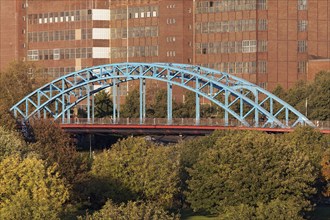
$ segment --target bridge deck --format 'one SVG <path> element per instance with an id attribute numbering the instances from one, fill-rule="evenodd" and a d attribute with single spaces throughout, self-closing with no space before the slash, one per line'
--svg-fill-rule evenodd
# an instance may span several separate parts
<path id="1" fill-rule="evenodd" d="M 209 134 L 216 130 L 253 130 L 266 132 L 273 133 L 284 133 L 291 132 L 295 129 L 271 128 L 243 127 L 227 126 L 222 126 L 188 125 L 150 125 L 128 124 L 127 125 L 121 124 L 60 124 L 61 128 L 68 132 L 73 133 L 106 133 L 128 135 L 143 135 L 141 134 L 150 135 L 200 135 L 204 135 Z M 330 134 L 330 130 L 319 130 L 325 134 Z"/>

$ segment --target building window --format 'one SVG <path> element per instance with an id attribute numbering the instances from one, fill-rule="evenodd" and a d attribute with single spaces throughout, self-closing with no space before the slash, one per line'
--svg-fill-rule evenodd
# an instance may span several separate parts
<path id="1" fill-rule="evenodd" d="M 306 20 L 299 20 L 298 23 L 298 31 L 301 32 L 306 32 L 307 30 L 308 21 Z"/>
<path id="2" fill-rule="evenodd" d="M 267 46 L 268 42 L 266 41 L 258 41 L 258 52 L 267 52 L 268 51 Z"/>
<path id="3" fill-rule="evenodd" d="M 258 61 L 258 73 L 267 73 L 267 62 L 265 61 Z"/>
<path id="4" fill-rule="evenodd" d="M 298 10 L 307 10 L 307 0 L 298 0 Z"/>
<path id="5" fill-rule="evenodd" d="M 59 60 L 60 58 L 60 49 L 54 49 L 53 52 L 53 59 L 55 60 Z"/>
<path id="6" fill-rule="evenodd" d="M 267 10 L 267 0 L 257 0 L 257 9 L 262 10 Z"/>
<path id="7" fill-rule="evenodd" d="M 260 84 L 259 82 L 259 87 L 264 88 L 262 89 L 267 89 L 267 82 L 261 82 Z"/>
<path id="8" fill-rule="evenodd" d="M 305 74 L 306 72 L 307 62 L 305 61 L 299 61 L 298 64 L 298 73 L 301 74 Z"/>
<path id="9" fill-rule="evenodd" d="M 234 32 L 251 31 L 255 31 L 256 29 L 256 20 L 250 19 L 252 20 L 239 20 L 231 21 L 213 22 L 209 22 L 197 23 L 196 26 L 196 32 L 199 33 L 217 33 Z M 267 28 L 267 21 L 265 25 Z"/>
<path id="10" fill-rule="evenodd" d="M 268 23 L 266 19 L 262 19 L 258 21 L 258 30 L 260 31 L 264 31 L 268 29 Z"/>
<path id="11" fill-rule="evenodd" d="M 256 52 L 256 40 L 243 40 L 242 43 L 242 53 L 249 53 Z"/>
<path id="12" fill-rule="evenodd" d="M 37 50 L 28 50 L 28 58 L 27 56 L 28 61 L 35 61 L 39 60 L 39 51 Z"/>
<path id="13" fill-rule="evenodd" d="M 304 41 L 298 41 L 298 51 L 299 53 L 303 53 L 307 51 L 307 41 L 303 40 Z"/>
<path id="14" fill-rule="evenodd" d="M 167 20 L 167 24 L 175 24 L 176 23 L 176 19 L 174 18 L 168 18 Z"/>

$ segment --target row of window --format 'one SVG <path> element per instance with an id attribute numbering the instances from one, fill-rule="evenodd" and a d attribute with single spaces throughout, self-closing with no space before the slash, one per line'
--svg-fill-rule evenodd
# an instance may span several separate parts
<path id="1" fill-rule="evenodd" d="M 234 32 L 251 31 L 255 31 L 256 29 L 256 20 L 234 20 L 232 21 L 211 22 L 197 23 L 196 26 L 196 33 L 217 33 Z M 259 30 L 267 30 L 267 20 L 259 20 Z"/>
<path id="2" fill-rule="evenodd" d="M 85 9 L 84 10 L 80 10 L 61 12 L 54 12 L 39 14 L 32 14 L 28 15 L 28 23 L 31 24 L 44 24 L 51 23 L 68 22 L 77 21 L 92 20 L 92 11 L 90 8 L 89 10 Z"/>
<path id="3" fill-rule="evenodd" d="M 255 74 L 257 69 L 257 64 L 256 60 L 251 62 L 230 62 L 218 63 L 214 63 L 202 64 L 203 67 L 220 70 L 221 71 L 232 74 Z M 265 61 L 258 61 L 258 73 L 267 73 L 267 62 Z"/>
<path id="4" fill-rule="evenodd" d="M 128 52 L 126 47 L 112 47 L 111 50 L 111 58 L 117 58 L 136 57 L 147 57 L 158 56 L 158 46 L 130 46 L 132 47 L 128 47 Z"/>
<path id="5" fill-rule="evenodd" d="M 197 2 L 196 8 L 196 12 L 197 14 L 206 13 L 214 13 L 230 11 L 254 10 L 258 9 L 262 10 L 266 10 L 267 8 L 267 0 L 222 0 L 220 1 L 203 1 Z"/>
<path id="6" fill-rule="evenodd" d="M 256 27 L 256 20 L 238 20 L 236 21 L 210 22 L 200 23 L 196 24 L 196 33 L 209 33 L 228 32 L 251 31 L 255 31 Z M 67 30 L 44 32 L 28 32 L 28 42 L 47 42 L 64 40 L 68 40 L 88 39 L 92 39 L 92 29 L 82 29 L 79 33 L 78 39 L 76 39 L 77 35 L 76 30 Z M 130 27 L 128 30 L 128 38 L 149 37 L 158 37 L 158 26 L 148 26 L 146 27 Z M 111 39 L 118 39 L 127 38 L 127 28 L 110 28 Z M 299 20 L 298 25 L 298 32 L 307 31 L 307 26 L 308 22 L 305 20 Z M 267 20 L 259 20 L 259 30 L 267 30 Z M 173 40 L 167 40 L 167 42 L 175 41 L 175 37 Z"/>
<path id="7" fill-rule="evenodd" d="M 257 41 L 255 40 L 245 40 L 241 41 L 219 42 L 197 43 L 196 44 L 196 53 L 199 54 L 213 54 L 234 53 L 252 53 L 257 52 Z M 258 52 L 266 52 L 267 50 L 267 41 L 259 41 L 258 44 Z"/>
<path id="8" fill-rule="evenodd" d="M 135 7 L 125 8 L 111 9 L 110 12 L 110 19 L 113 20 L 122 20 L 138 18 L 144 18 L 157 17 L 158 15 L 158 6 L 146 6 L 144 7 Z"/>
<path id="9" fill-rule="evenodd" d="M 118 39 L 127 38 L 127 30 L 128 32 L 128 38 L 148 37 L 157 37 L 158 35 L 158 26 L 143 26 L 141 27 L 129 27 L 128 29 L 126 28 L 112 28 L 110 29 L 110 33 L 111 39 Z"/>
<path id="10" fill-rule="evenodd" d="M 56 78 L 67 74 L 75 71 L 77 69 L 74 67 L 49 67 L 51 68 L 46 68 L 42 69 L 42 74 L 47 74 L 51 76 L 52 77 L 56 77 Z M 85 67 L 80 68 L 83 69 L 87 67 Z"/>
<path id="11" fill-rule="evenodd" d="M 234 20 L 232 21 L 211 22 L 197 23 L 196 26 L 196 33 L 215 33 L 234 32 L 251 31 L 255 31 L 256 29 L 256 20 Z M 298 30 L 299 32 L 303 32 L 307 31 L 308 27 L 308 21 L 306 20 L 298 20 Z M 258 31 L 264 31 L 268 29 L 268 24 L 267 20 L 263 19 L 259 20 L 258 21 Z"/>
<path id="12" fill-rule="evenodd" d="M 92 29 L 81 29 L 81 32 L 79 32 L 79 36 L 77 36 L 77 31 L 75 30 L 63 30 L 59 31 L 41 32 L 29 32 L 28 35 L 28 42 L 48 42 L 66 40 L 71 40 L 88 39 L 92 39 Z"/>
<path id="13" fill-rule="evenodd" d="M 233 74 L 238 74 L 247 73 L 251 74 L 256 73 L 256 68 L 257 70 L 256 64 L 257 64 L 254 60 L 254 62 L 238 62 L 218 63 L 214 63 L 202 64 L 202 66 L 213 69 L 217 69 L 221 71 Z M 297 72 L 301 74 L 305 74 L 307 70 L 307 61 L 299 61 L 297 64 Z M 258 61 L 258 69 L 258 73 L 267 73 L 267 62 L 265 61 Z"/>
<path id="14" fill-rule="evenodd" d="M 92 48 L 70 48 L 65 49 L 53 49 L 47 50 L 49 49 L 43 50 L 28 50 L 27 56 L 27 60 L 29 61 L 46 60 L 54 60 L 84 58 L 92 58 L 93 54 L 93 52 Z"/>
<path id="15" fill-rule="evenodd" d="M 217 69 L 221 71 L 226 72 L 233 74 L 250 74 L 255 73 L 256 67 L 256 62 L 229 62 L 227 63 L 218 63 L 202 64 L 202 66 L 214 69 Z M 48 74 L 54 77 L 58 77 L 68 73 L 73 72 L 75 71 L 75 67 L 50 67 L 52 68 L 47 68 L 43 69 L 43 74 Z M 302 74 L 306 74 L 307 61 L 299 61 L 297 65 L 297 69 L 298 73 Z M 258 72 L 261 73 L 267 73 L 267 62 L 265 61 L 258 61 Z M 85 67 L 80 68 L 83 69 L 87 67 Z"/>

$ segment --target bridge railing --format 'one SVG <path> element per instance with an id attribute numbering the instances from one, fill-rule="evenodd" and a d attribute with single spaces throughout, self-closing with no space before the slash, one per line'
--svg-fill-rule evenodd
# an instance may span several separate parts
<path id="1" fill-rule="evenodd" d="M 68 121 L 66 120 L 64 124 L 105 124 L 110 125 L 108 124 L 121 125 L 170 125 L 182 125 L 193 126 L 197 125 L 202 126 L 226 126 L 241 127 L 245 126 L 238 120 L 234 119 L 229 119 L 227 125 L 224 119 L 218 118 L 202 118 L 198 121 L 194 118 L 173 118 L 170 124 L 167 118 L 146 118 L 142 120 L 142 124 L 140 118 L 119 118 L 115 119 L 109 118 L 93 118 L 89 119 L 85 118 L 73 118 Z M 316 126 L 317 128 L 322 129 L 330 129 L 330 121 L 319 121 L 312 121 Z M 250 124 L 254 124 L 255 121 L 252 118 L 251 120 L 247 120 Z M 56 121 L 63 124 L 61 120 Z M 284 124 L 284 119 L 283 122 Z"/>

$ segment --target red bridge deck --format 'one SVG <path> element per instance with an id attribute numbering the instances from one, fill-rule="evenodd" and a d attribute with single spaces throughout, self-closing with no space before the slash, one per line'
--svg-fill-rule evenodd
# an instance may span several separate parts
<path id="1" fill-rule="evenodd" d="M 282 133 L 291 132 L 295 129 L 271 128 L 242 127 L 226 126 L 203 126 L 181 125 L 143 125 L 131 124 L 127 125 L 121 124 L 60 124 L 60 127 L 66 131 L 72 133 L 107 133 L 129 135 L 133 134 L 137 135 L 142 134 L 151 135 L 149 134 L 159 135 L 163 134 L 170 135 L 202 135 L 209 134 L 216 130 L 253 130 L 274 133 Z M 319 130 L 325 134 L 330 134 L 330 130 Z"/>

